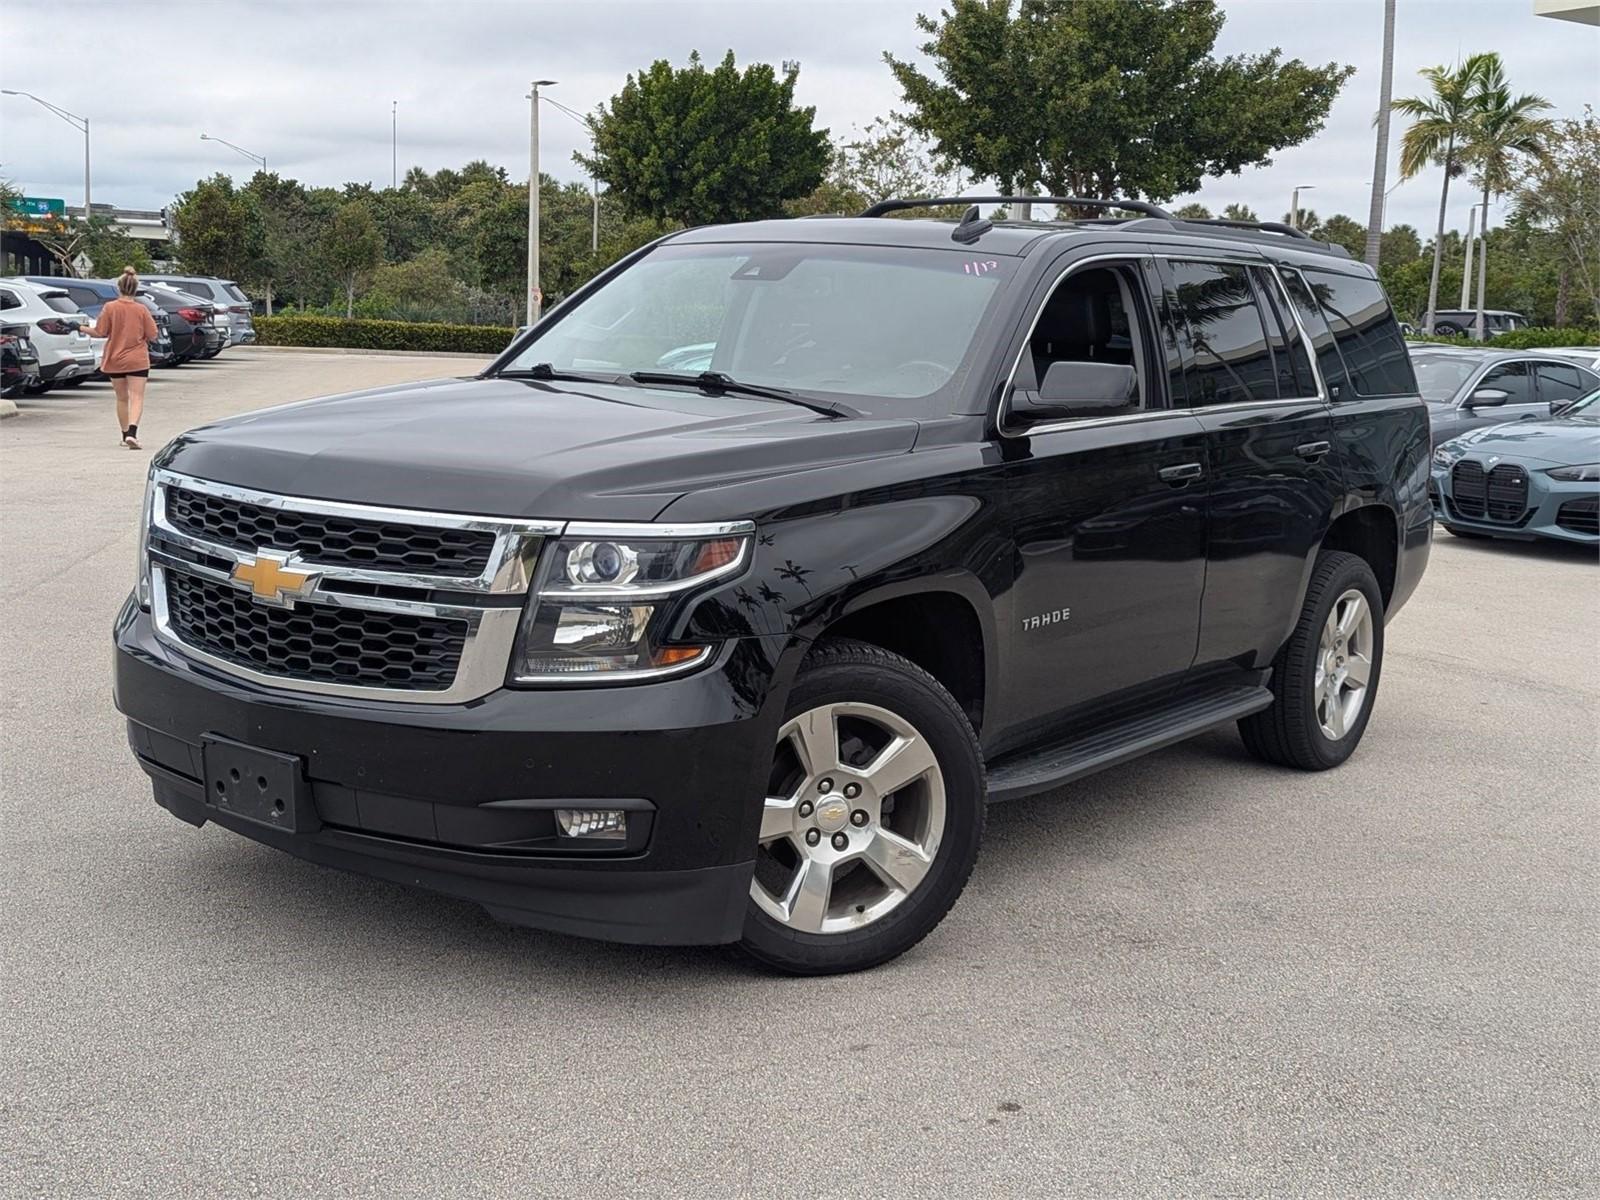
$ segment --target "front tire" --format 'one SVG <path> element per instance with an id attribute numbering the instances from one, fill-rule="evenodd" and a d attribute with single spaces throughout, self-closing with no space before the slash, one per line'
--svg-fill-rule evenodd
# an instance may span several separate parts
<path id="1" fill-rule="evenodd" d="M 1356 750 L 1371 715 L 1381 674 L 1384 640 L 1382 595 L 1370 565 L 1361 557 L 1341 552 L 1323 552 L 1315 562 L 1299 622 L 1274 661 L 1271 687 L 1276 699 L 1271 706 L 1238 722 L 1245 747 L 1260 760 L 1304 770 L 1324 770 L 1341 764 Z"/>
<path id="2" fill-rule="evenodd" d="M 985 779 L 977 739 L 963 710 L 938 682 L 910 661 L 868 643 L 839 640 L 819 643 L 807 657 L 794 686 L 774 754 L 742 942 L 743 950 L 766 965 L 795 974 L 833 974 L 870 968 L 902 954 L 926 936 L 954 906 L 976 862 L 985 816 Z"/>

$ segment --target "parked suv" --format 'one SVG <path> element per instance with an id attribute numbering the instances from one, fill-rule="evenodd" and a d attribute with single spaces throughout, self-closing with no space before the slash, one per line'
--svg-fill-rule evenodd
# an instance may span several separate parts
<path id="1" fill-rule="evenodd" d="M 1473 336 L 1477 326 L 1477 310 L 1440 310 L 1435 313 L 1434 334 L 1441 336 Z M 1489 337 L 1519 329 L 1528 328 L 1529 322 L 1523 314 L 1507 310 L 1484 310 L 1485 335 Z"/>
<path id="2" fill-rule="evenodd" d="M 145 277 L 150 282 L 164 283 L 215 305 L 217 325 L 227 332 L 227 344 L 246 344 L 255 342 L 252 307 L 248 298 L 234 281 L 212 277 L 168 275 L 153 275 Z"/>
<path id="3" fill-rule="evenodd" d="M 1311 771 L 1337 766 L 1354 751 L 1375 708 L 1387 621 L 1415 589 L 1430 547 L 1428 422 L 1396 322 L 1373 273 L 1341 251 L 1273 226 L 1240 229 L 1176 220 L 1150 204 L 1048 201 L 1134 213 L 1130 219 L 1039 224 L 876 219 L 915 202 L 881 203 L 864 216 L 687 229 L 642 248 L 578 291 L 477 377 L 384 388 L 244 415 L 188 432 L 155 457 L 147 494 L 142 574 L 116 622 L 116 699 L 158 803 L 195 825 L 210 821 L 313 861 L 467 897 L 508 921 L 603 938 L 654 943 L 741 942 L 758 960 L 801 974 L 860 969 L 892 958 L 928 934 L 955 902 L 975 864 L 988 802 L 1032 795 L 1226 723 L 1261 760 Z"/>
<path id="4" fill-rule="evenodd" d="M 38 377 L 26 385 L 29 392 L 43 392 L 58 386 L 75 386 L 94 374 L 98 367 L 96 345 L 82 329 L 88 320 L 65 291 L 15 278 L 0 279 L 0 319 L 8 323 L 26 323 L 31 327 L 30 340 L 37 353 Z"/>

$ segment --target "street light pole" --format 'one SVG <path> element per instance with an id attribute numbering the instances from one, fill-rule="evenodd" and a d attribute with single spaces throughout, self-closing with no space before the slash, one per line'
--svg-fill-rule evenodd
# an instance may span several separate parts
<path id="1" fill-rule="evenodd" d="M 84 136 L 84 218 L 88 219 L 92 211 L 92 200 L 90 184 L 90 155 L 89 122 L 88 118 L 71 113 L 29 92 L 10 89 L 0 89 L 0 94 L 25 97 L 32 100 L 80 130 Z"/>
<path id="2" fill-rule="evenodd" d="M 267 160 L 265 156 L 256 154 L 224 139 L 201 133 L 200 140 L 213 141 L 233 149 L 243 156 L 259 164 L 264 173 L 267 169 Z"/>
<path id="3" fill-rule="evenodd" d="M 540 260 L 539 255 L 539 87 L 555 85 L 556 81 L 538 80 L 532 82 L 530 94 L 530 164 L 527 279 L 526 304 L 527 322 L 531 325 L 539 319 L 542 307 L 542 297 L 539 287 Z"/>
<path id="4" fill-rule="evenodd" d="M 1300 216 L 1299 195 L 1302 190 L 1314 190 L 1316 185 L 1300 185 L 1293 188 L 1292 195 L 1290 217 L 1290 223 L 1291 227 L 1298 229 Z"/>
<path id="5" fill-rule="evenodd" d="M 397 99 L 392 104 L 392 181 L 391 185 L 392 189 L 397 188 Z"/>

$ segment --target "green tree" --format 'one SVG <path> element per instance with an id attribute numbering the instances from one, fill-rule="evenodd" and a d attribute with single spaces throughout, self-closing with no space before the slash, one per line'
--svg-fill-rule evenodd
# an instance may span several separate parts
<path id="1" fill-rule="evenodd" d="M 934 63 L 939 79 L 888 53 L 884 54 L 909 106 L 908 123 L 933 139 L 935 154 L 999 182 L 1006 193 L 1041 185 L 1058 194 L 1164 199 L 1198 190 L 1203 179 L 1269 163 L 1274 151 L 1302 143 L 1322 128 L 1330 105 L 1354 69 L 1332 63 L 1319 67 L 1282 59 L 1280 50 L 1217 59 L 1211 53 L 1225 18 L 1210 0 L 954 0 L 938 21 L 919 15 L 916 25 L 930 38 L 920 49 Z"/>
<path id="2" fill-rule="evenodd" d="M 1246 205 L 1236 204 L 1229 204 L 1223 207 L 1222 214 L 1223 218 L 1230 220 L 1243 221 L 1255 221 L 1260 220 L 1255 212 Z"/>
<path id="3" fill-rule="evenodd" d="M 1366 238 L 1366 229 L 1363 224 L 1344 214 L 1335 214 L 1322 224 L 1318 235 L 1321 240 L 1344 247 L 1356 258 L 1361 258 L 1364 254 Z"/>
<path id="4" fill-rule="evenodd" d="M 172 213 L 181 261 L 188 270 L 235 279 L 249 278 L 252 266 L 262 253 L 264 233 L 257 210 L 248 198 L 237 191 L 228 176 L 218 173 L 177 198 Z"/>
<path id="5" fill-rule="evenodd" d="M 1553 129 L 1552 120 L 1536 115 L 1552 107 L 1547 99 L 1532 93 L 1512 96 L 1499 55 L 1491 54 L 1474 87 L 1470 119 L 1463 156 L 1473 169 L 1473 180 L 1481 189 L 1484 232 L 1488 232 L 1488 207 L 1491 197 L 1509 190 L 1514 184 L 1521 156 L 1536 158 L 1544 154 L 1544 142 Z M 1484 317 L 1488 245 L 1486 238 L 1478 265 L 1478 286 L 1475 337 L 1481 342 L 1486 336 Z"/>
<path id="6" fill-rule="evenodd" d="M 1459 151 L 1467 139 L 1474 108 L 1477 85 L 1493 55 L 1477 53 L 1453 68 L 1441 65 L 1422 69 L 1419 74 L 1430 86 L 1427 94 L 1393 100 L 1391 110 L 1413 120 L 1401 140 L 1400 175 L 1407 180 L 1431 165 L 1443 168 L 1443 174 L 1431 276 L 1424 320 L 1424 331 L 1431 332 L 1435 324 L 1448 195 L 1451 180 L 1464 170 Z"/>
<path id="7" fill-rule="evenodd" d="M 1600 325 L 1600 125 L 1592 107 L 1586 106 L 1582 118 L 1560 121 L 1546 136 L 1546 154 L 1525 160 L 1515 188 L 1517 214 L 1529 222 L 1551 231 L 1559 238 L 1562 249 L 1557 300 L 1553 317 L 1556 325 L 1569 324 L 1570 293 L 1575 286 L 1589 310 L 1586 322 Z"/>
<path id="8" fill-rule="evenodd" d="M 1173 215 L 1181 219 L 1192 220 L 1209 220 L 1213 218 L 1211 210 L 1203 204 L 1196 202 L 1191 202 L 1173 210 Z"/>
<path id="9" fill-rule="evenodd" d="M 815 109 L 794 107 L 797 68 L 779 78 L 769 64 L 753 64 L 740 71 L 730 50 L 719 66 L 708 71 L 696 52 L 680 71 L 661 59 L 637 76 L 630 75 L 621 91 L 588 118 L 595 152 L 574 157 L 592 176 L 604 182 L 631 214 L 692 224 L 731 222 L 782 215 L 784 202 L 808 195 L 820 184 L 829 165 L 828 131 L 813 129 Z"/>
<path id="10" fill-rule="evenodd" d="M 346 318 L 352 318 L 356 291 L 363 277 L 382 262 L 383 244 L 369 202 L 362 198 L 344 203 L 334 215 L 322 238 L 321 250 L 329 269 L 344 288 L 346 303 Z"/>

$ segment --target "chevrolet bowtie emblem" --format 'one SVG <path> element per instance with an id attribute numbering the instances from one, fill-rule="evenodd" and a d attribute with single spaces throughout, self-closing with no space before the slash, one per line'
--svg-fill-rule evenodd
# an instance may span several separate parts
<path id="1" fill-rule="evenodd" d="M 315 586 L 318 578 L 316 573 L 293 570 L 286 567 L 291 555 L 269 550 L 259 550 L 252 561 L 238 562 L 231 571 L 231 578 L 237 583 L 248 585 L 253 599 L 260 603 L 291 608 L 295 598 L 306 598 Z"/>

